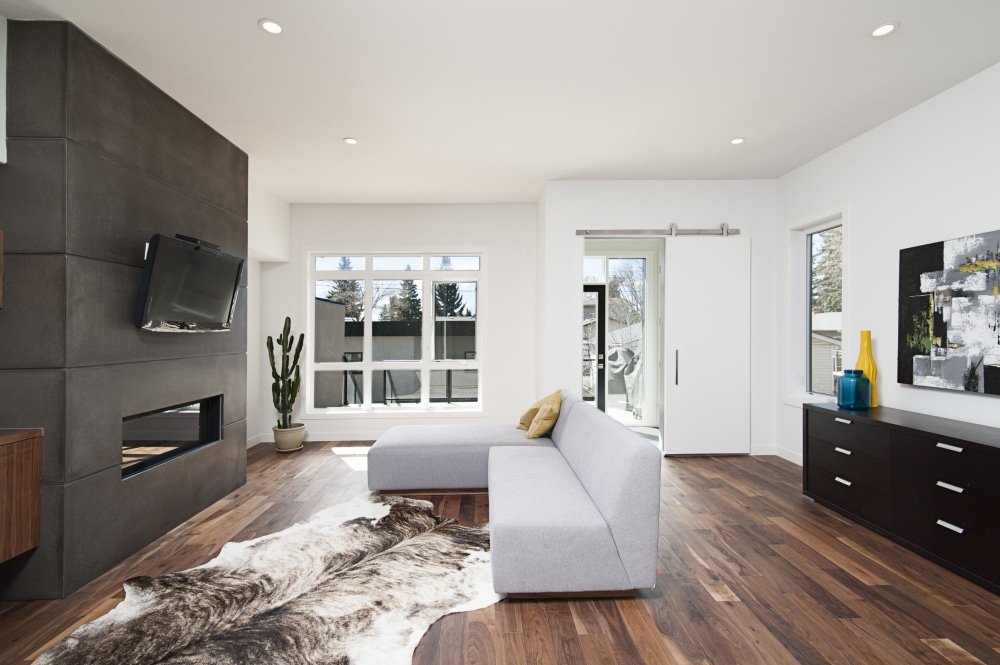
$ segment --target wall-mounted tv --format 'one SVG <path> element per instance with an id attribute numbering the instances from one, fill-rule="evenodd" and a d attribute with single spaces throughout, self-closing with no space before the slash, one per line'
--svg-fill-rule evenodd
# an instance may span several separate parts
<path id="1" fill-rule="evenodd" d="M 135 323 L 141 329 L 162 332 L 224 332 L 231 328 L 243 268 L 244 259 L 226 254 L 218 246 L 184 236 L 170 237 L 158 234 L 151 238 L 147 248 L 144 271 L 136 308 Z"/>

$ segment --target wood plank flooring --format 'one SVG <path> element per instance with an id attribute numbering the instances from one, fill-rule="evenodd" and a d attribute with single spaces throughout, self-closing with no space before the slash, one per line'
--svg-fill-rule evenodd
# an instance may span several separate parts
<path id="1" fill-rule="evenodd" d="M 1000 664 L 1000 598 L 807 500 L 801 494 L 800 468 L 776 457 L 664 459 L 658 583 L 632 599 L 506 601 L 480 611 L 443 617 L 426 633 L 414 656 L 414 665 L 525 665 L 768 664 Z M 0 603 L 0 664 L 26 663 L 81 624 L 105 613 L 122 598 L 121 582 L 134 575 L 152 575 L 198 565 L 216 554 L 223 543 L 274 532 L 364 490 L 366 483 L 364 445 L 309 443 L 301 453 L 277 455 L 264 443 L 251 450 L 247 485 L 211 506 L 66 600 Z M 429 496 L 441 513 L 469 524 L 488 520 L 487 495 Z"/>

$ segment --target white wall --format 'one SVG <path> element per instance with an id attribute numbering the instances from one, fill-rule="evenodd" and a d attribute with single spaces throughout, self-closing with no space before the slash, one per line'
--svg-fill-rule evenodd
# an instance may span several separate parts
<path id="1" fill-rule="evenodd" d="M 584 248 L 583 238 L 575 235 L 576 229 L 635 229 L 666 228 L 672 221 L 685 228 L 714 228 L 725 222 L 752 238 L 751 329 L 733 334 L 750 334 L 752 352 L 751 449 L 754 454 L 775 453 L 775 417 L 773 405 L 776 398 L 774 329 L 775 305 L 773 294 L 776 281 L 775 248 L 776 185 L 775 181 L 551 181 L 546 185 L 542 220 L 539 231 L 539 285 L 540 289 L 537 391 L 540 395 L 563 386 L 579 392 L 582 343 L 580 332 L 580 297 Z"/>
<path id="2" fill-rule="evenodd" d="M 919 388 L 895 383 L 899 249 L 1000 228 L 1000 64 L 991 68 L 795 170 L 778 180 L 779 238 L 783 258 L 801 238 L 792 230 L 835 214 L 845 214 L 845 367 L 853 367 L 858 354 L 859 329 L 872 329 L 882 405 L 1000 427 L 1000 398 Z M 778 371 L 782 383 L 778 409 L 780 453 L 792 459 L 801 457 L 801 406 L 798 336 L 805 340 L 804 308 L 795 308 L 792 294 L 804 268 L 784 260 L 777 293 L 779 348 L 797 350 L 782 355 Z"/>
<path id="3" fill-rule="evenodd" d="M 6 64 L 7 50 L 7 19 L 0 15 L 0 164 L 6 163 L 7 159 L 6 130 L 6 103 L 7 91 L 6 74 L 7 68 Z"/>
<path id="4" fill-rule="evenodd" d="M 249 183 L 248 202 L 248 229 L 247 296 L 248 300 L 247 387 L 248 394 L 247 407 L 248 447 L 263 441 L 265 432 L 270 438 L 271 410 L 261 408 L 260 390 L 262 385 L 270 386 L 268 363 L 264 344 L 267 334 L 262 331 L 261 310 L 261 262 L 289 261 L 290 205 L 251 179 Z"/>
<path id="5" fill-rule="evenodd" d="M 459 418 L 444 416 L 361 414 L 340 414 L 295 418 L 306 423 L 310 440 L 371 440 L 393 425 L 417 422 L 467 422 L 516 423 L 518 416 L 536 399 L 535 386 L 536 283 L 535 264 L 536 205 L 532 204 L 436 205 L 362 205 L 294 204 L 291 215 L 290 260 L 287 264 L 261 263 L 263 294 L 261 308 L 262 336 L 276 332 L 285 316 L 292 316 L 293 326 L 303 326 L 311 296 L 308 286 L 306 255 L 308 251 L 351 252 L 425 252 L 459 247 L 480 248 L 485 252 L 486 280 L 483 288 L 481 319 L 483 328 L 481 362 L 484 404 L 484 413 Z M 273 409 L 266 372 L 261 372 L 256 400 L 252 400 L 264 415 L 264 440 L 271 440 L 270 422 Z M 302 403 L 295 410 L 301 413 Z"/>
<path id="6" fill-rule="evenodd" d="M 247 295 L 248 299 L 247 320 L 247 441 L 248 447 L 255 445 L 263 440 L 261 433 L 267 431 L 271 426 L 268 414 L 260 409 L 260 387 L 265 384 L 269 385 L 270 372 L 267 366 L 266 354 L 263 341 L 266 335 L 262 335 L 260 310 L 261 306 L 261 261 L 251 258 L 247 261 Z"/>
<path id="7" fill-rule="evenodd" d="M 290 205 L 250 178 L 249 182 L 248 203 L 248 243 L 250 256 L 261 261 L 289 261 Z"/>

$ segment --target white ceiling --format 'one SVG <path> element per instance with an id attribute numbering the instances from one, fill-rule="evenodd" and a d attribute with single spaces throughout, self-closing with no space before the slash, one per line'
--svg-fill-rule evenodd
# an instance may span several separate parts
<path id="1" fill-rule="evenodd" d="M 536 201 L 548 179 L 773 178 L 1000 61 L 1000 2 L 993 0 L 201 0 L 0 0 L 0 13 L 12 18 L 64 18 L 73 22 L 249 153 L 254 180 L 291 202 L 471 202 Z M 870 29 L 887 20 L 900 21 L 900 29 L 886 39 L 872 39 Z M 256 24 L 265 15 L 284 24 L 282 35 L 266 35 Z M 747 137 L 741 147 L 728 144 L 733 136 Z M 344 136 L 358 137 L 358 146 L 344 145 Z"/>

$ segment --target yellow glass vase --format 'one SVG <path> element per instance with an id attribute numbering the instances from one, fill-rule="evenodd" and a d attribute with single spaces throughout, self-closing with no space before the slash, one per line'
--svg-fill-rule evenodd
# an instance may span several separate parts
<path id="1" fill-rule="evenodd" d="M 873 409 L 878 406 L 877 376 L 878 372 L 874 359 L 872 349 L 871 330 L 861 330 L 861 339 L 860 352 L 856 365 L 856 369 L 861 370 L 864 376 L 870 380 L 870 405 Z"/>

